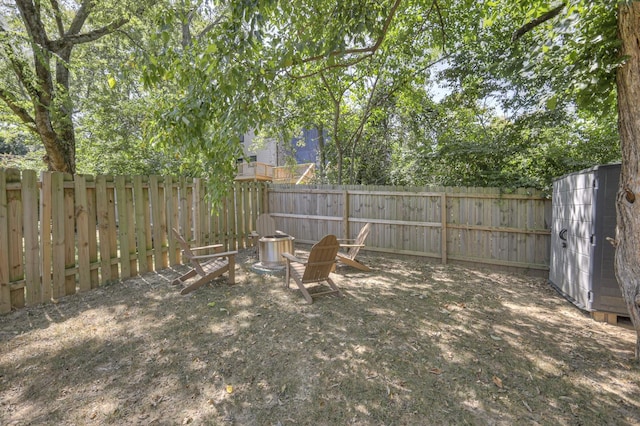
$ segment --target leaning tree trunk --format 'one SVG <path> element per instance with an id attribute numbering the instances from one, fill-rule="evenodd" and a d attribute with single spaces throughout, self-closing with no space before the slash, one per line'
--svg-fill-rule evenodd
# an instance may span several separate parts
<path id="1" fill-rule="evenodd" d="M 617 221 L 615 265 L 616 276 L 631 317 L 637 336 L 635 351 L 636 360 L 640 360 L 640 46 L 640 2 L 621 2 L 618 12 L 618 36 L 622 43 L 621 54 L 627 57 L 626 62 L 617 70 L 617 79 L 619 126 L 622 156 L 622 167 L 617 202 Z"/>

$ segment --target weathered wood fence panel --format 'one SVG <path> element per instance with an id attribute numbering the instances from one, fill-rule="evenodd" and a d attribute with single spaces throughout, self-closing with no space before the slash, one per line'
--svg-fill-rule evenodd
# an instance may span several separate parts
<path id="1" fill-rule="evenodd" d="M 539 192 L 524 189 L 508 194 L 492 188 L 423 188 L 308 186 L 273 185 L 269 187 L 269 212 L 275 219 L 278 228 L 296 237 L 297 242 L 314 243 L 330 232 L 341 238 L 355 238 L 362 226 L 370 221 L 372 228 L 366 243 L 366 250 L 439 258 L 443 263 L 452 260 L 546 271 L 549 265 L 551 201 Z"/>
<path id="2" fill-rule="evenodd" d="M 39 179 L 35 172 L 0 168 L 0 314 L 95 288 L 107 282 L 175 265 L 181 262 L 179 249 L 170 233 L 172 227 L 176 227 L 193 244 L 206 245 L 221 242 L 229 249 L 249 247 L 257 215 L 263 213 L 266 186 L 262 183 L 248 182 L 235 185 L 223 202 L 214 206 L 206 195 L 206 181 L 199 179 L 150 176 L 74 176 L 56 172 L 42 173 Z"/>

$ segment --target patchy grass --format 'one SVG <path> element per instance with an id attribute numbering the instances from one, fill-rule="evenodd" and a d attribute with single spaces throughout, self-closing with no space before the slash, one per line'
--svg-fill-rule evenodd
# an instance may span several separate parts
<path id="1" fill-rule="evenodd" d="M 376 269 L 368 274 L 340 266 L 334 278 L 346 297 L 321 297 L 308 306 L 297 290 L 283 288 L 284 276 L 258 274 L 249 268 L 256 260 L 251 250 L 240 254 L 236 286 L 227 286 L 224 278 L 182 297 L 170 281 L 185 267 L 130 279 L 48 305 L 29 308 L 0 317 L 0 425 L 52 424 L 88 424 L 381 425 L 460 424 L 627 425 L 640 424 L 640 368 L 632 362 L 635 334 L 631 330 L 595 322 L 557 295 L 543 279 L 416 260 L 363 254 L 361 259 Z"/>

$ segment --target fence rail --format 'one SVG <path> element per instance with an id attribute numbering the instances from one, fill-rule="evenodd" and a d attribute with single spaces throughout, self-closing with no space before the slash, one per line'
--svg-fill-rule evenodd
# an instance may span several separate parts
<path id="1" fill-rule="evenodd" d="M 257 182 L 235 182 L 227 196 L 214 205 L 208 200 L 205 180 L 167 176 L 75 176 L 54 172 L 40 173 L 0 168 L 0 314 L 95 288 L 105 283 L 182 263 L 181 253 L 169 231 L 176 226 L 189 242 L 199 245 L 222 243 L 228 249 L 240 249 L 250 246 L 257 216 L 268 211 L 275 219 L 278 228 L 294 236 L 297 242 L 312 243 L 331 233 L 343 238 L 354 238 L 365 222 L 373 224 L 364 250 L 439 258 L 444 263 L 453 260 L 547 271 L 549 264 L 551 201 L 537 192 L 522 190 L 512 194 L 503 194 L 499 190 L 482 188 L 442 188 L 418 189 L 381 187 L 274 185 Z"/>

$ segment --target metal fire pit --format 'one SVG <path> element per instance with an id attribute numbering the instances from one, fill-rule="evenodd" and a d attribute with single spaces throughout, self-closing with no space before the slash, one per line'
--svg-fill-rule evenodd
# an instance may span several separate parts
<path id="1" fill-rule="evenodd" d="M 280 255 L 283 253 L 293 253 L 293 245 L 294 237 L 287 235 L 264 236 L 258 240 L 259 248 L 259 266 L 268 269 L 283 269 L 286 265 L 286 260 Z"/>

